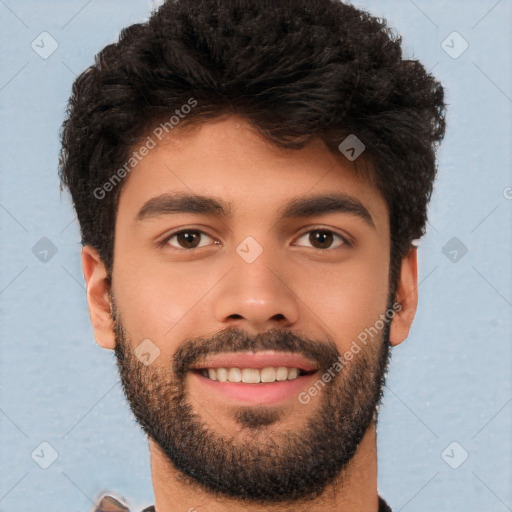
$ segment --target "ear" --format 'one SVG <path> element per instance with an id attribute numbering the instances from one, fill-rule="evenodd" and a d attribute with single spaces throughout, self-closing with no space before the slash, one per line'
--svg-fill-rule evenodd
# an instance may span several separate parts
<path id="1" fill-rule="evenodd" d="M 417 268 L 417 248 L 412 248 L 407 255 L 402 259 L 400 275 L 397 290 L 396 301 L 402 306 L 396 313 L 391 322 L 389 338 L 391 346 L 395 346 L 403 342 L 408 336 L 417 308 L 418 297 L 417 286 L 418 281 Z"/>
<path id="2" fill-rule="evenodd" d="M 111 306 L 109 293 L 110 285 L 106 268 L 96 249 L 89 245 L 85 245 L 82 249 L 82 265 L 87 288 L 87 298 L 91 322 L 93 327 L 95 340 L 102 348 L 114 350 L 115 346 L 115 339 L 114 324 L 111 315 Z"/>

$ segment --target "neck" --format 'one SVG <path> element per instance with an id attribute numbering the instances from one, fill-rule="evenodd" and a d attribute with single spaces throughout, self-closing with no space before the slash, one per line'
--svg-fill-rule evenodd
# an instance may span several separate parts
<path id="1" fill-rule="evenodd" d="M 257 505 L 217 496 L 198 486 L 191 483 L 189 479 L 179 472 L 151 438 L 149 442 L 152 477 L 155 499 L 155 512 L 224 512 L 228 509 L 232 512 L 302 512 L 336 512 L 348 510 L 352 512 L 378 512 L 376 431 L 373 423 L 366 432 L 353 458 L 334 483 L 330 486 L 318 498 L 300 503 L 282 503 L 274 505 Z"/>

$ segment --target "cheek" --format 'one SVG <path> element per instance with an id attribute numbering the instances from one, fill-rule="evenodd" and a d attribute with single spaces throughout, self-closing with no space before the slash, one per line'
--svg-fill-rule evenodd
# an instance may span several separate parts
<path id="1" fill-rule="evenodd" d="M 342 349 L 346 349 L 357 336 L 366 329 L 374 326 L 386 309 L 388 293 L 388 283 L 389 259 L 381 256 L 376 258 L 372 257 L 363 260 L 355 258 L 340 265 L 333 266 L 329 269 L 309 266 L 307 272 L 303 272 L 297 284 L 298 288 L 298 294 L 309 308 L 321 320 L 320 329 L 328 329 L 328 334 L 334 337 Z"/>
<path id="2" fill-rule="evenodd" d="M 123 325 L 132 339 L 134 344 L 148 338 L 155 342 L 163 352 L 172 352 L 176 347 L 172 340 L 182 340 L 191 336 L 201 323 L 197 321 L 204 303 L 201 299 L 218 280 L 213 272 L 199 266 L 192 267 L 178 264 L 158 264 L 154 261 L 133 258 L 129 261 L 116 260 L 113 276 L 113 286 L 117 307 L 122 317 Z"/>

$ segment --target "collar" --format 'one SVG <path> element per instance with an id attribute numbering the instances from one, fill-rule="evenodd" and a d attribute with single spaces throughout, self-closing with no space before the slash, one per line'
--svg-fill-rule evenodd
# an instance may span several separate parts
<path id="1" fill-rule="evenodd" d="M 102 496 L 100 503 L 96 507 L 93 512 L 131 512 L 127 504 L 124 504 L 116 497 L 111 493 Z M 378 512 L 393 512 L 389 506 L 384 499 L 379 496 L 379 507 Z M 155 512 L 154 506 L 149 506 L 140 512 Z"/>

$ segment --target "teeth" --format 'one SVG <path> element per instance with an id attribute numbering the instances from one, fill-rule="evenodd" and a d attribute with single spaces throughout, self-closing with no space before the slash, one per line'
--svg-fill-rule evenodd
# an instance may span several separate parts
<path id="1" fill-rule="evenodd" d="M 288 372 L 288 380 L 292 380 L 298 377 L 299 374 L 299 370 L 296 368 L 290 368 Z"/>
<path id="2" fill-rule="evenodd" d="M 226 368 L 218 368 L 216 371 L 217 380 L 220 382 L 226 382 L 228 379 L 228 372 Z"/>
<path id="3" fill-rule="evenodd" d="M 276 379 L 276 370 L 272 367 L 267 367 L 269 368 L 265 368 L 260 371 L 260 378 L 261 382 L 274 382 Z"/>
<path id="4" fill-rule="evenodd" d="M 240 382 L 241 380 L 241 372 L 239 368 L 234 367 L 229 369 L 227 375 L 227 380 L 231 382 Z M 214 374 L 215 372 L 215 368 L 214 370 Z M 212 369 L 208 370 L 211 371 L 211 370 Z"/>
<path id="5" fill-rule="evenodd" d="M 278 367 L 276 373 L 276 380 L 281 381 L 287 380 L 288 374 L 288 369 L 285 367 Z"/>
<path id="6" fill-rule="evenodd" d="M 242 378 L 242 382 L 247 383 L 259 383 L 261 379 L 260 378 L 260 370 L 256 369 L 244 368 L 241 372 Z"/>
<path id="7" fill-rule="evenodd" d="M 265 383 L 278 381 L 293 380 L 299 377 L 300 371 L 298 368 L 277 367 L 268 367 L 261 369 L 231 367 L 233 368 L 210 368 L 202 371 L 203 376 L 206 376 L 213 380 L 221 382 L 227 382 L 259 383 L 261 382 Z"/>

